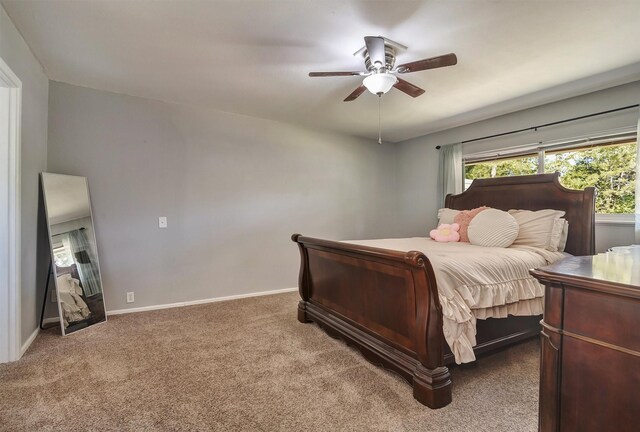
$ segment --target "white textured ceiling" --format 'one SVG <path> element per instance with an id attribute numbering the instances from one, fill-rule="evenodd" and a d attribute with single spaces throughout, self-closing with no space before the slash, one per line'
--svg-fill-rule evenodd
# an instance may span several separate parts
<path id="1" fill-rule="evenodd" d="M 308 71 L 363 69 L 362 59 L 351 54 L 363 45 L 364 35 L 383 35 L 410 47 L 398 57 L 398 64 L 451 52 L 458 54 L 458 66 L 404 75 L 407 80 L 428 90 L 426 94 L 414 99 L 394 89 L 382 98 L 383 131 L 387 139 L 396 141 L 550 101 L 640 79 L 640 4 L 638 0 L 561 1 L 476 0 L 438 1 L 286 1 L 282 0 L 176 1 L 118 1 L 6 0 L 2 4 L 53 80 L 142 97 L 205 106 L 221 110 L 294 123 L 366 137 L 377 136 L 377 97 L 367 92 L 354 102 L 341 102 L 361 82 L 359 77 L 308 78 Z"/>

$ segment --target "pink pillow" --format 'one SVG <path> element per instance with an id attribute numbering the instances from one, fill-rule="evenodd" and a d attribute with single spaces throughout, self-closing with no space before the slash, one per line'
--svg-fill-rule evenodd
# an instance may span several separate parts
<path id="1" fill-rule="evenodd" d="M 430 231 L 430 237 L 434 240 L 438 242 L 458 242 L 460 238 L 458 231 L 460 227 L 456 222 L 452 224 L 442 224 L 436 229 Z"/>
<path id="2" fill-rule="evenodd" d="M 459 232 L 460 236 L 460 242 L 469 242 L 468 234 L 467 233 L 469 224 L 474 217 L 479 213 L 484 210 L 489 209 L 489 207 L 484 206 L 469 210 L 464 210 L 457 214 L 454 218 L 454 222 L 460 226 Z"/>

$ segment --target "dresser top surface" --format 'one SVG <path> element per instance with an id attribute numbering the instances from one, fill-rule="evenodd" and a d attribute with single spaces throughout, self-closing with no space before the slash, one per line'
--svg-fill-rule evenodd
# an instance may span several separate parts
<path id="1" fill-rule="evenodd" d="M 612 285 L 618 285 L 636 291 L 640 296 L 640 246 L 615 247 L 607 252 L 592 256 L 585 256 L 569 257 L 550 265 L 532 271 L 533 275 L 537 277 L 547 276 L 553 279 L 565 279 L 578 278 L 586 281 L 603 282 Z"/>

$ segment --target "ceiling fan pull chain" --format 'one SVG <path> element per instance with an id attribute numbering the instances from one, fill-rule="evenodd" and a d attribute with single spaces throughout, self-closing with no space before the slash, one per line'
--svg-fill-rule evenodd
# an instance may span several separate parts
<path id="1" fill-rule="evenodd" d="M 378 130 L 379 134 L 378 143 L 380 145 L 382 144 L 381 131 L 381 94 L 379 94 L 378 97 L 379 119 L 379 126 Z"/>

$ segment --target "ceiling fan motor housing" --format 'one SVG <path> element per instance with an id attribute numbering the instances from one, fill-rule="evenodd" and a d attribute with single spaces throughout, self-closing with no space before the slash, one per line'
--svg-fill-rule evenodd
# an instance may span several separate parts
<path id="1" fill-rule="evenodd" d="M 379 66 L 372 64 L 369 54 L 365 49 L 364 58 L 365 66 L 367 70 L 374 73 L 379 71 L 384 73 L 379 69 L 383 69 L 386 71 L 391 71 L 395 64 L 395 50 L 392 46 L 385 44 L 385 65 Z"/>

